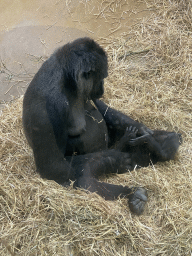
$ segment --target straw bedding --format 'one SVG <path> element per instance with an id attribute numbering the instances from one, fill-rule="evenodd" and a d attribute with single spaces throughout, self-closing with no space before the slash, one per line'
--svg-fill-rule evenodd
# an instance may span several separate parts
<path id="1" fill-rule="evenodd" d="M 163 129 L 182 133 L 183 141 L 175 160 L 126 173 L 102 178 L 112 183 L 133 186 L 143 186 L 148 190 L 149 200 L 142 216 L 136 216 L 130 213 L 126 200 L 106 201 L 96 194 L 91 194 L 79 189 L 63 188 L 54 182 L 41 179 L 35 171 L 34 161 L 32 151 L 27 144 L 22 127 L 22 97 L 11 104 L 6 105 L 1 115 L 0 130 L 0 255 L 7 255 L 175 255 L 192 255 L 192 89 L 192 67 L 191 63 L 192 35 L 192 25 L 191 5 L 190 1 L 155 1 L 149 4 L 155 11 L 154 15 L 132 27 L 131 31 L 125 33 L 117 39 L 102 38 L 98 41 L 105 47 L 109 55 L 109 76 L 105 82 L 106 90 L 104 99 L 109 105 L 118 109 L 154 129 Z"/>

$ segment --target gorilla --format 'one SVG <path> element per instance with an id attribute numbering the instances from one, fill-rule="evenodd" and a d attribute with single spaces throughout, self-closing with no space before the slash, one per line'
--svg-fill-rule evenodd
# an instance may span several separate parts
<path id="1" fill-rule="evenodd" d="M 74 187 L 78 187 L 86 189 L 92 192 L 96 192 L 107 200 L 112 200 L 120 196 L 128 198 L 128 201 L 131 211 L 137 214 L 141 214 L 144 210 L 144 206 L 147 200 L 147 193 L 145 189 L 137 187 L 131 188 L 125 186 L 115 185 L 103 182 L 99 182 L 98 177 L 103 174 L 114 173 L 124 173 L 128 170 L 133 170 L 136 165 L 144 166 L 151 161 L 161 160 L 168 160 L 172 158 L 176 152 L 179 144 L 179 138 L 177 134 L 159 133 L 154 132 L 142 124 L 133 120 L 124 114 L 116 110 L 109 107 L 99 99 L 104 94 L 104 79 L 108 74 L 107 54 L 94 40 L 87 38 L 80 38 L 56 50 L 49 59 L 45 61 L 29 85 L 24 96 L 23 105 L 23 123 L 25 134 L 29 144 L 33 150 L 37 170 L 43 178 L 52 179 L 64 186 L 70 184 L 70 181 L 74 181 Z M 141 155 L 144 160 L 140 160 Z"/>
<path id="2" fill-rule="evenodd" d="M 159 161 L 163 162 L 169 160 L 173 159 L 177 151 L 179 146 L 182 142 L 182 138 L 181 134 L 173 132 L 169 132 L 160 130 L 154 130 L 152 135 L 146 132 L 143 136 L 137 136 L 138 131 L 136 127 L 129 126 L 131 127 L 127 127 L 126 131 L 124 135 L 120 140 L 116 146 L 117 149 L 123 152 L 128 152 L 131 154 L 131 158 L 132 168 L 147 167 L 151 163 L 155 164 Z"/>

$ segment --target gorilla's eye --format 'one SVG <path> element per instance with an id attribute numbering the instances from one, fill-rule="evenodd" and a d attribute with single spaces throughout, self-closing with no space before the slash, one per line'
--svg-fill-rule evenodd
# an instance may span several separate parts
<path id="1" fill-rule="evenodd" d="M 84 71 L 83 76 L 86 80 L 90 78 L 91 74 L 91 71 L 87 72 L 85 72 Z"/>

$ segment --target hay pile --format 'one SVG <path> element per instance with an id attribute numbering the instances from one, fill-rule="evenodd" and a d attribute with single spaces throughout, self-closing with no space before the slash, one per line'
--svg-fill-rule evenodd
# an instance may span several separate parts
<path id="1" fill-rule="evenodd" d="M 151 5 L 156 11 L 152 17 L 134 26 L 130 32 L 117 39 L 101 39 L 100 43 L 105 46 L 109 54 L 110 66 L 109 76 L 106 82 L 106 91 L 104 99 L 109 105 L 120 110 L 152 128 L 171 130 L 182 133 L 183 137 L 183 143 L 175 160 L 124 174 L 104 178 L 110 183 L 134 186 L 143 186 L 148 189 L 149 199 L 143 215 L 138 217 L 130 213 L 125 200 L 110 202 L 106 201 L 95 194 L 88 194 L 83 191 L 60 187 L 56 182 L 41 179 L 35 171 L 34 161 L 32 151 L 28 146 L 23 133 L 21 117 L 22 107 L 22 99 L 5 107 L 1 116 L 0 129 L 0 249 L 0 255 L 123 255 L 192 255 L 192 89 L 192 67 L 191 63 L 192 53 L 192 18 L 190 1 L 160 1 L 156 0 Z"/>

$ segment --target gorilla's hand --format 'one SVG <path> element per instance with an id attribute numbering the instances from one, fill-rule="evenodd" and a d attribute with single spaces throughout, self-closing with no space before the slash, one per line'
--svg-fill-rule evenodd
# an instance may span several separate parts
<path id="1" fill-rule="evenodd" d="M 138 134 L 141 136 L 146 135 L 150 134 L 148 135 L 153 135 L 154 131 L 153 133 L 153 130 L 149 129 L 149 128 L 142 124 L 141 123 L 140 127 L 136 127 L 138 128 Z"/>
<path id="2" fill-rule="evenodd" d="M 123 137 L 125 141 L 129 141 L 131 139 L 135 139 L 138 132 L 138 129 L 136 127 L 132 126 L 128 127 L 127 126 L 125 133 Z"/>
<path id="3" fill-rule="evenodd" d="M 117 172 L 119 173 L 123 173 L 129 171 L 127 170 L 131 170 L 132 167 L 131 162 L 131 157 L 129 153 L 119 152 L 117 153 L 120 153 L 119 157 L 117 159 Z"/>
<path id="4" fill-rule="evenodd" d="M 129 196 L 129 203 L 128 201 L 130 209 L 133 213 L 134 213 L 138 215 L 142 214 L 143 210 L 144 212 L 144 207 L 147 201 L 147 192 L 144 188 L 140 188 L 136 187 L 131 189 L 133 190 L 131 191 L 133 191 Z"/>
<path id="5" fill-rule="evenodd" d="M 73 159 L 73 166 L 75 166 L 76 171 L 78 174 L 78 176 L 86 175 L 90 175 L 95 178 L 98 178 L 100 175 L 112 173 L 124 173 L 132 169 L 131 157 L 129 153 L 122 152 L 115 150 L 111 150 L 103 151 L 95 153 L 92 153 L 84 155 L 84 157 L 83 162 L 82 160 L 80 165 L 78 161 L 83 156 L 75 156 Z"/>
<path id="6" fill-rule="evenodd" d="M 131 164 L 131 157 L 129 153 L 127 153 L 116 151 L 112 151 L 112 150 L 108 152 L 108 156 L 105 159 L 105 166 L 108 168 L 106 169 L 110 168 L 106 166 L 110 166 L 111 171 L 105 171 L 105 173 L 124 173 L 128 171 L 126 170 L 131 170 L 132 165 Z"/>
<path id="7" fill-rule="evenodd" d="M 123 136 L 117 144 L 116 147 L 117 150 L 125 152 L 127 151 L 126 146 L 128 145 L 132 145 L 128 143 L 130 142 L 135 141 L 138 130 L 137 128 L 133 126 L 128 126 L 130 127 L 127 127 L 125 132 Z"/>

